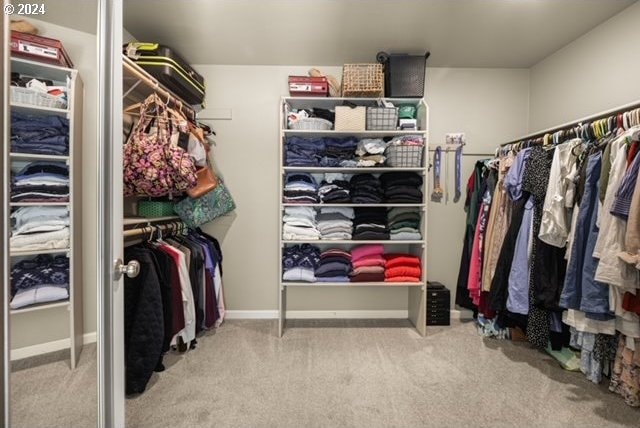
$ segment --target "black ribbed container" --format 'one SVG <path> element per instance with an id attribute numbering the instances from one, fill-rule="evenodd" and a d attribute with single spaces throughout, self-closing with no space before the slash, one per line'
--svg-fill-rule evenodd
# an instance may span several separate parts
<path id="1" fill-rule="evenodd" d="M 436 282 L 428 282 L 427 287 L 427 304 L 426 325 L 439 325 L 443 326 L 450 325 L 450 292 L 443 284 Z"/>
<path id="2" fill-rule="evenodd" d="M 378 62 L 385 64 L 385 96 L 396 98 L 421 98 L 424 96 L 425 84 L 425 75 L 426 61 L 430 55 L 429 51 L 424 55 L 394 54 L 387 54 L 382 52 L 377 55 Z"/>

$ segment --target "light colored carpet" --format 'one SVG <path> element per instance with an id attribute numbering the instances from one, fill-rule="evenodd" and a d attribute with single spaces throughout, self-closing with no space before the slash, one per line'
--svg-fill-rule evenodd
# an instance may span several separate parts
<path id="1" fill-rule="evenodd" d="M 588 381 L 579 373 L 565 372 L 546 354 L 532 350 L 527 345 L 480 338 L 471 323 L 457 323 L 451 327 L 430 327 L 424 339 L 401 321 L 327 321 L 292 321 L 282 340 L 275 336 L 276 324 L 272 321 L 228 321 L 218 330 L 201 339 L 197 349 L 185 355 L 170 355 L 165 358 L 166 371 L 153 376 L 145 393 L 127 401 L 127 427 L 501 427 L 640 427 L 640 411 L 626 406 L 621 398 Z M 23 361 L 12 375 L 14 427 L 94 426 L 96 410 L 95 373 L 95 347 L 87 347 L 76 372 L 69 371 L 66 361 L 41 364 L 28 369 Z"/>

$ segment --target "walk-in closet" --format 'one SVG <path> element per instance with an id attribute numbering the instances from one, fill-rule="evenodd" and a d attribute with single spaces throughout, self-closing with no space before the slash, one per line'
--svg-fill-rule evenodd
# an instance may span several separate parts
<path id="1" fill-rule="evenodd" d="M 640 105 L 638 0 L 189 0 L 43 0 L 33 3 L 4 0 L 1 26 L 3 147 L 0 165 L 2 314 L 1 427 L 461 427 L 639 427 L 640 418 Z"/>

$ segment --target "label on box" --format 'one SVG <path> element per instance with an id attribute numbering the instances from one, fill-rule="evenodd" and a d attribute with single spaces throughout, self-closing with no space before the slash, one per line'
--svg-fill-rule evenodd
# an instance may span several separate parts
<path id="1" fill-rule="evenodd" d="M 18 41 L 18 50 L 21 52 L 53 59 L 58 59 L 58 50 L 56 49 L 36 46 L 22 42 L 23 41 Z"/>
<path id="2" fill-rule="evenodd" d="M 296 83 L 292 83 L 288 86 L 290 86 L 290 91 L 311 92 L 318 91 L 323 92 L 325 91 L 325 87 L 321 85 L 302 84 Z"/>

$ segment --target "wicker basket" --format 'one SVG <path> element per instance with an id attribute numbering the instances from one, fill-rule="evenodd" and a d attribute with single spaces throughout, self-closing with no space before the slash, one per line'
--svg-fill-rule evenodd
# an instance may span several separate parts
<path id="1" fill-rule="evenodd" d="M 366 124 L 366 130 L 394 130 L 397 128 L 398 120 L 398 107 L 367 107 Z"/>
<path id="2" fill-rule="evenodd" d="M 384 97 L 384 74 L 382 64 L 346 64 L 343 66 L 342 93 L 342 97 Z"/>
<path id="3" fill-rule="evenodd" d="M 393 167 L 412 167 L 416 168 L 422 166 L 422 161 L 424 145 L 391 145 L 385 150 L 386 162 L 387 165 Z"/>
<path id="4" fill-rule="evenodd" d="M 335 125 L 334 129 L 337 131 L 364 131 L 366 128 L 366 107 L 362 106 L 353 108 L 348 106 L 335 106 Z"/>
<path id="5" fill-rule="evenodd" d="M 291 124 L 291 129 L 298 130 L 331 130 L 333 126 L 331 122 L 325 119 L 319 118 L 301 118 Z"/>
<path id="6" fill-rule="evenodd" d="M 138 202 L 138 215 L 144 217 L 150 218 L 172 216 L 176 215 L 174 209 L 174 202 L 166 201 L 153 201 L 143 200 Z"/>
<path id="7" fill-rule="evenodd" d="M 11 102 L 16 103 L 32 105 L 44 107 L 63 109 L 67 107 L 66 101 L 60 97 L 55 96 L 28 88 L 15 86 L 11 86 Z"/>

